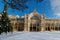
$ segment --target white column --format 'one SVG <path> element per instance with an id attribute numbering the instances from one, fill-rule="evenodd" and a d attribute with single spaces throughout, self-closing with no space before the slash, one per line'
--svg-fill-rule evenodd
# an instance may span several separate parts
<path id="1" fill-rule="evenodd" d="M 29 16 L 25 15 L 25 17 L 24 22 L 25 20 L 24 25 L 24 31 L 28 31 L 28 27 L 27 29 L 28 25 L 28 21 L 27 17 Z"/>
<path id="2" fill-rule="evenodd" d="M 44 31 L 44 24 L 42 22 L 41 31 Z"/>

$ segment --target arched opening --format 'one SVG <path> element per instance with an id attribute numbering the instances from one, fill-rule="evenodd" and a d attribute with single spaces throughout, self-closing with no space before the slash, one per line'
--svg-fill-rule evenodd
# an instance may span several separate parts
<path id="1" fill-rule="evenodd" d="M 45 27 L 46 31 L 50 31 L 50 27 Z"/>
<path id="2" fill-rule="evenodd" d="M 40 31 L 41 29 L 41 20 L 38 18 L 40 17 L 34 16 L 31 18 L 30 29 L 30 31 Z"/>
<path id="3" fill-rule="evenodd" d="M 41 31 L 41 27 L 30 27 L 30 31 Z"/>
<path id="4" fill-rule="evenodd" d="M 54 23 L 46 23 L 46 28 L 45 26 L 46 31 L 54 31 L 55 29 Z"/>
<path id="5" fill-rule="evenodd" d="M 16 30 L 20 31 L 24 31 L 24 23 L 19 23 L 18 25 L 18 29 Z"/>

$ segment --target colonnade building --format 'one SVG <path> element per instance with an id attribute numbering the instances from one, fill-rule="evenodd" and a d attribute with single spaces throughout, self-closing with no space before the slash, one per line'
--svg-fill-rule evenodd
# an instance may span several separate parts
<path id="1" fill-rule="evenodd" d="M 39 13 L 35 10 L 30 14 L 27 14 L 21 17 L 17 16 L 19 15 L 15 16 L 10 15 L 9 18 L 11 20 L 11 24 L 13 28 L 13 31 L 60 31 L 60 19 L 58 18 L 45 18 L 45 13 L 44 15 Z"/>

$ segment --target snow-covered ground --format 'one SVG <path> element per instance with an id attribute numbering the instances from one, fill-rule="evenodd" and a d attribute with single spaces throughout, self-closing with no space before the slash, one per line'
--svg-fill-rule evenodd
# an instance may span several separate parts
<path id="1" fill-rule="evenodd" d="M 59 31 L 57 32 L 19 32 L 7 33 L 9 34 L 2 33 L 0 36 L 0 40 L 60 40 L 60 32 Z"/>

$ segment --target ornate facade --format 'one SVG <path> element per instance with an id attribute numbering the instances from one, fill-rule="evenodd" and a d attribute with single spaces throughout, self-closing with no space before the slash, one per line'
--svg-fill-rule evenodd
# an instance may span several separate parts
<path id="1" fill-rule="evenodd" d="M 31 14 L 28 14 L 21 17 L 17 16 L 9 16 L 10 21 L 11 19 L 11 24 L 13 28 L 13 31 L 60 31 L 60 19 L 56 18 L 45 18 L 45 14 L 43 15 L 39 14 L 35 9 Z"/>

